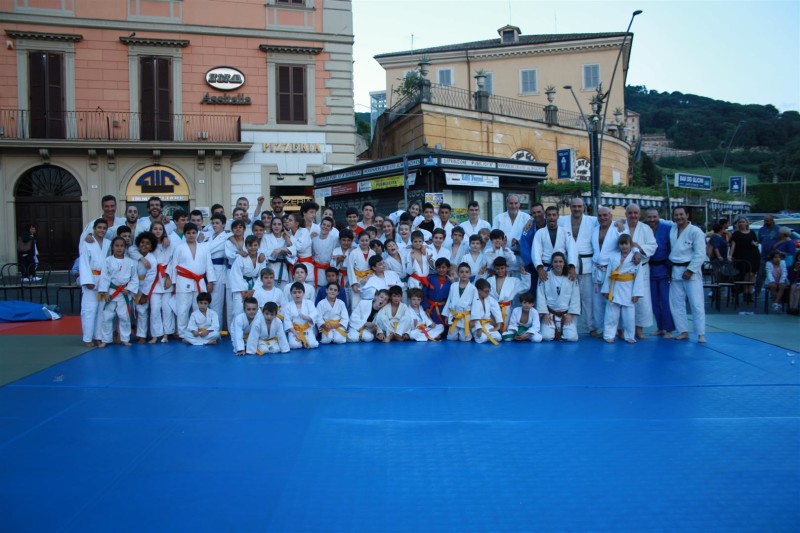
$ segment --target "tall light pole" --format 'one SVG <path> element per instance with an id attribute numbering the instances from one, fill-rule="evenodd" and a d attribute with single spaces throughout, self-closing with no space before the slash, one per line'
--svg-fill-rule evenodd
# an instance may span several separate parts
<path id="1" fill-rule="evenodd" d="M 602 93 L 602 83 L 597 86 L 596 93 L 591 99 L 592 115 L 587 119 L 571 85 L 565 85 L 564 89 L 570 90 L 580 112 L 589 136 L 591 167 L 591 187 L 592 213 L 596 216 L 600 201 L 602 140 L 604 133 L 608 107 L 603 111 L 603 107 L 611 92 L 621 56 L 625 48 L 626 42 L 635 17 L 642 13 L 642 10 L 636 10 L 632 14 L 616 59 L 608 91 Z M 599 116 L 602 110 L 603 116 Z"/>
<path id="2" fill-rule="evenodd" d="M 598 86 L 597 93 L 591 100 L 592 113 L 588 118 L 584 113 L 575 93 L 571 85 L 565 85 L 563 88 L 570 91 L 577 105 L 589 137 L 590 165 L 591 195 L 592 213 L 596 216 L 600 203 L 600 163 L 601 159 L 599 145 L 599 135 L 601 127 L 599 114 L 602 108 L 602 97 L 601 86 Z"/>
<path id="3" fill-rule="evenodd" d="M 737 124 L 730 141 L 728 144 L 724 158 L 722 167 L 723 171 L 726 166 L 727 158 L 736 136 L 740 128 L 745 122 L 744 119 Z"/>

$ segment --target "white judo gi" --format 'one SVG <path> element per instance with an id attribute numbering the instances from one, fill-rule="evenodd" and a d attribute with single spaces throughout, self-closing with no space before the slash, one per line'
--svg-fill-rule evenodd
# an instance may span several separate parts
<path id="1" fill-rule="evenodd" d="M 605 279 L 601 289 L 601 294 L 608 294 L 603 335 L 604 340 L 613 340 L 620 325 L 620 317 L 625 340 L 635 342 L 635 305 L 632 301 L 633 296 L 641 298 L 645 292 L 641 266 L 633 264 L 634 252 L 630 251 L 623 261 L 619 251 L 611 254 L 607 268 Z"/>
<path id="2" fill-rule="evenodd" d="M 473 303 L 478 297 L 476 287 L 470 282 L 462 290 L 459 281 L 451 284 L 448 298 L 442 311 L 442 315 L 447 318 L 449 325 L 447 340 L 471 341 L 472 337 L 470 326 L 470 315 Z"/>
<path id="3" fill-rule="evenodd" d="M 502 326 L 498 323 L 498 328 L 502 333 L 507 328 L 513 304 L 516 298 L 521 294 L 530 290 L 531 286 L 531 274 L 526 272 L 520 279 L 515 278 L 507 275 L 499 290 L 497 287 L 497 279 L 495 275 L 487 278 L 491 290 L 490 294 L 498 303 L 501 310 L 502 318 Z"/>
<path id="4" fill-rule="evenodd" d="M 482 300 L 476 293 L 476 298 L 473 300 L 470 312 L 471 329 L 474 340 L 479 344 L 487 342 L 497 345 L 502 339 L 501 334 L 497 327 L 492 325 L 490 321 L 493 320 L 499 326 L 502 322 L 502 314 L 497 301 L 491 295 Z"/>
<path id="5" fill-rule="evenodd" d="M 284 328 L 287 334 L 287 339 L 291 349 L 297 349 L 305 347 L 312 349 L 318 347 L 319 343 L 316 338 L 316 332 L 314 326 L 318 319 L 318 315 L 317 310 L 312 301 L 303 299 L 299 307 L 294 301 L 288 302 L 283 309 L 284 313 Z M 311 318 L 310 322 L 300 317 L 301 313 Z"/>
<path id="6" fill-rule="evenodd" d="M 150 268 L 145 267 L 144 262 L 140 261 L 137 262 L 137 273 L 139 284 L 136 307 L 136 337 L 139 339 L 146 339 L 148 335 L 148 326 L 150 319 L 150 301 L 148 294 L 154 283 L 158 272 L 158 264 L 154 254 L 150 252 L 143 258 L 150 264 Z"/>
<path id="7" fill-rule="evenodd" d="M 320 344 L 327 344 L 333 343 L 338 344 L 346 343 L 348 338 L 347 331 L 349 323 L 349 314 L 343 301 L 337 298 L 332 305 L 327 298 L 320 301 L 317 305 L 317 318 L 316 325 L 320 333 Z M 323 324 L 332 329 L 326 331 L 322 329 Z"/>
<path id="8" fill-rule="evenodd" d="M 658 245 L 652 230 L 646 223 L 639 221 L 637 224 L 631 237 L 634 242 L 638 245 L 633 248 L 634 251 L 639 251 L 641 258 L 639 274 L 645 287 L 650 287 L 650 280 L 649 259 L 656 251 Z M 652 301 L 650 293 L 648 289 L 635 305 L 635 326 L 640 327 L 649 327 L 653 324 Z M 626 220 L 623 234 L 630 234 L 629 226 Z"/>
<path id="9" fill-rule="evenodd" d="M 517 307 L 511 312 L 507 329 L 502 338 L 506 341 L 512 341 L 522 327 L 526 329 L 521 333 L 526 333 L 530 334 L 529 341 L 537 343 L 542 341 L 542 336 L 540 330 L 540 324 L 538 312 L 534 307 L 528 312 L 528 318 L 526 322 L 521 322 L 522 311 L 522 307 Z"/>
<path id="10" fill-rule="evenodd" d="M 536 309 L 540 315 L 550 315 L 554 323 L 548 325 L 541 320 L 541 332 L 543 340 L 550 341 L 555 339 L 557 330 L 561 330 L 561 339 L 568 341 L 578 341 L 577 321 L 581 311 L 580 298 L 580 292 L 578 284 L 569 280 L 567 276 L 556 276 L 551 270 L 546 281 L 540 281 L 537 288 Z M 574 315 L 572 323 L 563 326 L 563 317 L 566 314 Z"/>
<path id="11" fill-rule="evenodd" d="M 220 329 L 219 316 L 214 310 L 209 307 L 204 315 L 198 308 L 191 313 L 188 324 L 188 329 L 189 333 L 186 340 L 189 344 L 196 346 L 208 345 L 211 342 L 219 340 L 220 336 Z M 208 332 L 207 336 L 194 336 L 193 331 L 198 331 L 199 333 Z"/>
<path id="12" fill-rule="evenodd" d="M 250 334 L 247 343 L 247 352 L 259 355 L 279 353 L 288 353 L 290 348 L 284 328 L 284 321 L 275 316 L 268 325 L 263 313 L 259 313 L 254 319 Z"/>
<path id="13" fill-rule="evenodd" d="M 411 320 L 411 329 L 409 332 L 410 339 L 419 342 L 424 342 L 437 340 L 444 331 L 444 326 L 441 324 L 435 324 L 432 320 L 421 307 L 416 311 L 409 306 L 407 312 Z"/>
<path id="14" fill-rule="evenodd" d="M 688 332 L 688 323 L 686 303 L 687 297 L 692 311 L 694 331 L 697 335 L 705 335 L 705 314 L 702 273 L 702 266 L 706 259 L 706 248 L 705 235 L 701 229 L 689 223 L 685 229 L 679 233 L 677 225 L 673 225 L 670 231 L 670 238 L 671 250 L 669 259 L 673 266 L 670 287 L 670 308 L 677 332 L 681 333 Z M 682 276 L 687 269 L 693 273 L 689 280 L 684 280 Z"/>
<path id="15" fill-rule="evenodd" d="M 79 270 L 79 282 L 82 287 L 81 310 L 81 319 L 83 342 L 88 343 L 100 338 L 101 330 L 102 312 L 98 313 L 101 305 L 98 299 L 98 285 L 104 263 L 109 251 L 111 239 L 104 238 L 101 244 L 96 241 L 87 244 L 83 239 L 80 243 Z"/>
<path id="16" fill-rule="evenodd" d="M 114 318 L 118 318 L 120 339 L 123 342 L 129 342 L 131 333 L 131 318 L 130 309 L 135 305 L 133 300 L 138 291 L 139 284 L 136 263 L 128 257 L 118 258 L 109 255 L 104 262 L 98 285 L 98 292 L 108 294 L 111 299 L 107 302 L 101 302 L 102 315 L 100 341 L 107 343 L 112 343 Z M 125 295 L 122 290 L 127 290 L 129 294 Z"/>
<path id="17" fill-rule="evenodd" d="M 591 327 L 594 331 L 603 332 L 605 322 L 604 320 L 607 299 L 601 295 L 600 290 L 605 279 L 606 275 L 608 262 L 612 253 L 618 251 L 618 242 L 619 234 L 615 224 L 612 223 L 608 228 L 604 239 L 601 246 L 600 239 L 600 226 L 595 226 L 592 232 L 593 263 L 592 278 L 593 283 L 592 304 L 593 322 Z"/>
<path id="18" fill-rule="evenodd" d="M 566 215 L 559 217 L 558 224 L 571 232 L 574 240 L 577 254 L 576 265 L 581 296 L 581 317 L 582 331 L 587 334 L 592 330 L 593 322 L 593 300 L 594 286 L 592 277 L 594 252 L 592 242 L 593 229 L 599 225 L 596 217 L 583 214 L 581 220 L 577 234 L 572 231 L 572 215 Z"/>
<path id="19" fill-rule="evenodd" d="M 207 287 L 203 275 L 210 283 L 217 282 L 208 246 L 203 243 L 197 243 L 194 255 L 187 243 L 177 245 L 171 267 L 170 276 L 175 286 L 175 298 L 178 334 L 184 339 L 188 336 L 188 320 L 192 310 L 197 309 L 196 297 L 201 292 L 206 292 Z"/>

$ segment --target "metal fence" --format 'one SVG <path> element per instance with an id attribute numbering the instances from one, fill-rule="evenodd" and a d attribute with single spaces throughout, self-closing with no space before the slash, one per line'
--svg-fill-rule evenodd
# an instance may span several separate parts
<path id="1" fill-rule="evenodd" d="M 561 110 L 553 107 L 517 99 L 494 95 L 489 95 L 487 112 L 498 115 L 565 127 L 585 130 L 585 125 L 580 114 L 572 111 Z M 456 87 L 436 84 L 431 84 L 429 93 L 419 86 L 414 87 L 386 112 L 386 124 L 390 123 L 406 113 L 418 104 L 423 102 L 450 108 L 477 111 L 475 93 L 469 90 Z M 424 98 L 425 94 L 429 94 L 429 99 Z"/>
<path id="2" fill-rule="evenodd" d="M 146 115 L 139 113 L 96 110 L 92 111 L 71 111 L 48 115 L 21 109 L 0 109 L 0 139 L 98 140 L 109 141 L 154 141 L 177 142 L 241 142 L 241 122 L 239 116 L 229 115 L 184 114 Z"/>

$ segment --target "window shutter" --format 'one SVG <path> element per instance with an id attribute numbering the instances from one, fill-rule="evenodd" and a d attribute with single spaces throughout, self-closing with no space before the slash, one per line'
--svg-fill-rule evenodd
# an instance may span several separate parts
<path id="1" fill-rule="evenodd" d="M 141 57 L 140 62 L 140 121 L 141 125 L 140 140 L 173 140 L 172 130 L 171 59 L 166 57 Z"/>
<path id="2" fill-rule="evenodd" d="M 155 57 L 141 57 L 140 62 L 140 140 L 155 140 L 156 136 L 155 129 L 156 115 L 155 80 L 156 76 L 155 69 Z"/>
<path id="3" fill-rule="evenodd" d="M 65 109 L 63 81 L 63 55 L 55 53 L 47 53 L 47 122 L 48 138 L 57 139 L 61 139 L 65 138 L 65 120 L 64 113 Z"/>
<path id="4" fill-rule="evenodd" d="M 37 51 L 33 51 L 28 54 L 29 72 L 29 88 L 30 134 L 32 138 L 45 138 L 60 139 L 65 137 L 63 70 L 63 58 L 62 54 Z"/>
<path id="5" fill-rule="evenodd" d="M 155 86 L 156 100 L 157 140 L 172 140 L 172 111 L 171 88 L 171 58 L 160 57 L 156 59 L 156 84 Z"/>
<path id="6" fill-rule="evenodd" d="M 306 108 L 305 68 L 296 66 L 292 68 L 292 89 L 293 95 L 292 116 L 293 122 L 302 123 L 306 122 Z"/>
<path id="7" fill-rule="evenodd" d="M 278 107 L 277 112 L 277 121 L 280 123 L 306 123 L 307 119 L 306 106 L 307 96 L 305 75 L 306 77 L 306 70 L 304 66 L 281 65 L 277 67 L 277 103 Z"/>

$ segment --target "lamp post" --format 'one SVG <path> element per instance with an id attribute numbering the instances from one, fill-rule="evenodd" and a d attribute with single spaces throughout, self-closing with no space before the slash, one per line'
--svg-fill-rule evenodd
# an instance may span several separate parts
<path id="1" fill-rule="evenodd" d="M 571 92 L 578 108 L 589 136 L 591 167 L 591 190 L 592 212 L 596 217 L 600 202 L 600 187 L 601 179 L 600 172 L 601 166 L 602 138 L 605 127 L 607 107 L 601 118 L 600 114 L 612 90 L 620 59 L 625 47 L 626 41 L 635 17 L 642 13 L 642 10 L 636 10 L 632 14 L 616 59 L 608 91 L 603 94 L 602 83 L 597 86 L 596 93 L 591 99 L 592 115 L 587 119 L 571 85 L 567 85 L 563 87 Z"/>
<path id="2" fill-rule="evenodd" d="M 600 201 L 600 164 L 599 135 L 601 127 L 600 114 L 602 110 L 604 96 L 599 85 L 597 89 L 597 93 L 592 97 L 590 103 L 592 110 L 592 114 L 587 118 L 583 111 L 575 93 L 571 85 L 565 85 L 563 88 L 570 91 L 575 101 L 588 134 L 589 138 L 591 195 L 592 213 L 596 216 Z"/>

